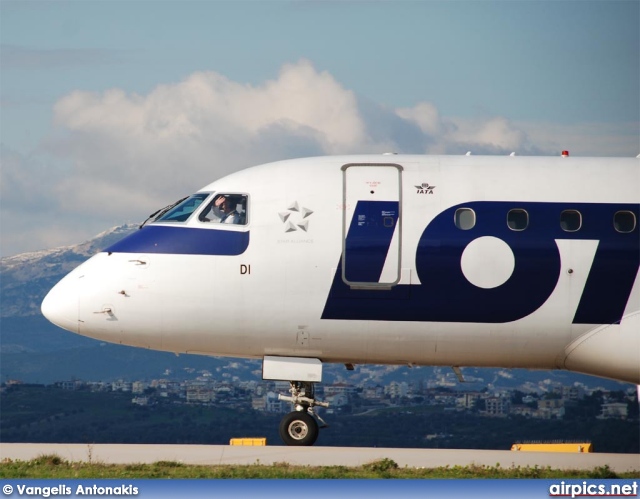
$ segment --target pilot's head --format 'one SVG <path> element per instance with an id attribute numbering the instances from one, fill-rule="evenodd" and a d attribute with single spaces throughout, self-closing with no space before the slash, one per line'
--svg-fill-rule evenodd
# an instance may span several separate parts
<path id="1" fill-rule="evenodd" d="M 214 201 L 214 205 L 224 212 L 228 211 L 231 207 L 229 200 L 227 196 L 221 195 Z"/>

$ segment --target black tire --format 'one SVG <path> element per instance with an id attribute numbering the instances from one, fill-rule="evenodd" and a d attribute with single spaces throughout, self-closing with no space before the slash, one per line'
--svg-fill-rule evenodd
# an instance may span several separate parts
<path id="1" fill-rule="evenodd" d="M 284 416 L 280 423 L 279 432 L 282 439 L 285 444 L 291 446 L 310 446 L 314 444 L 317 439 L 319 430 L 317 422 L 311 415 L 306 412 L 298 411 L 294 411 Z"/>

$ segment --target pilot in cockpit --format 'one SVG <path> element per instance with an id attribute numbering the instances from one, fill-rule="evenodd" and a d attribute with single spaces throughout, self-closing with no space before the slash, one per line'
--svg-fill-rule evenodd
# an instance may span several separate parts
<path id="1" fill-rule="evenodd" d="M 242 203 L 242 199 L 236 199 L 236 197 L 227 195 L 219 195 L 214 200 L 209 209 L 205 210 L 200 217 L 201 221 L 222 223 L 229 224 L 240 224 L 244 223 L 241 218 L 241 214 L 238 210 L 239 202 Z"/>
<path id="2" fill-rule="evenodd" d="M 222 195 L 215 199 L 213 209 L 219 211 L 219 223 L 237 224 L 239 220 L 239 215 L 233 204 L 231 200 L 228 196 L 222 196 Z"/>

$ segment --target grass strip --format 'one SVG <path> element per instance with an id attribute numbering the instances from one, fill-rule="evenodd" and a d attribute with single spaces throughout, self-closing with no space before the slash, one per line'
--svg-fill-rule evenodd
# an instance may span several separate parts
<path id="1" fill-rule="evenodd" d="M 553 469 L 549 467 L 514 467 L 504 468 L 498 463 L 494 466 L 448 466 L 433 468 L 421 468 L 399 467 L 395 461 L 385 458 L 357 467 L 335 466 L 294 466 L 285 462 L 268 465 L 258 463 L 251 465 L 188 465 L 173 461 L 160 461 L 150 464 L 134 464 L 120 465 L 95 462 L 70 462 L 55 454 L 49 454 L 27 461 L 5 459 L 0 464 L 0 478 L 9 479 L 210 479 L 433 479 L 494 479 L 537 478 L 544 479 L 567 478 L 638 478 L 640 471 L 615 473 L 607 465 L 589 470 Z"/>

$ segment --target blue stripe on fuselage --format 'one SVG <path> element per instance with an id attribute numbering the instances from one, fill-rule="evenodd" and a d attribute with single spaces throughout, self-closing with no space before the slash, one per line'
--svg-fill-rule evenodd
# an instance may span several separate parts
<path id="1" fill-rule="evenodd" d="M 369 201 L 365 203 L 361 202 L 357 204 L 345 243 L 345 279 L 351 283 L 378 283 L 387 257 L 399 214 L 399 201 Z"/>
<path id="2" fill-rule="evenodd" d="M 196 228 L 177 226 L 148 225 L 109 247 L 103 251 L 113 253 L 143 253 L 197 255 L 220 255 L 233 256 L 243 254 L 249 246 L 249 231 L 236 231 L 213 228 Z"/>
<path id="3" fill-rule="evenodd" d="M 598 248 L 573 323 L 609 324 L 621 321 L 637 273 L 640 259 L 640 242 L 637 225 L 631 233 L 617 233 L 613 225 L 615 212 L 622 210 L 632 211 L 639 219 L 639 206 L 635 204 L 551 203 L 526 202 L 470 202 L 451 207 L 436 216 L 425 228 L 416 249 L 415 269 L 421 285 L 398 285 L 389 290 L 368 290 L 352 289 L 343 281 L 340 261 L 322 315 L 322 319 L 502 323 L 521 319 L 541 307 L 554 290 L 560 276 L 561 262 L 556 240 L 599 240 Z M 461 269 L 462 254 L 469 243 L 482 236 L 497 237 L 508 244 L 514 255 L 515 267 L 510 278 L 500 286 L 489 289 L 479 288 L 467 280 Z M 524 231 L 513 231 L 507 227 L 507 213 L 514 208 L 525 209 L 529 215 L 529 226 Z M 560 215 L 565 210 L 578 210 L 582 215 L 583 225 L 577 232 L 564 232 L 560 226 Z M 455 211 L 462 207 L 474 209 L 477 223 L 471 230 L 460 230 L 454 225 Z M 351 227 L 358 223 L 354 217 Z M 377 248 L 381 255 L 385 248 Z"/>

